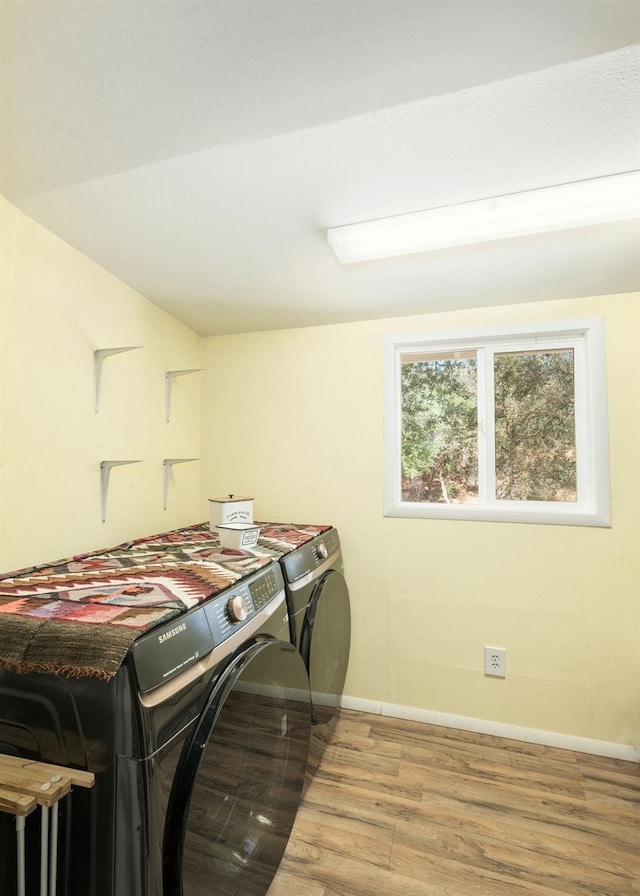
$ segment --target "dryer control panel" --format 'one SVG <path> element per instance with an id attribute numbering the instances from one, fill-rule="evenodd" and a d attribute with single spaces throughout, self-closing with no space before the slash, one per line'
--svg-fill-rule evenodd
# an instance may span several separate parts
<path id="1" fill-rule="evenodd" d="M 326 532 L 282 558 L 282 562 L 285 568 L 287 581 L 292 584 L 306 576 L 310 576 L 330 558 L 340 550 L 340 543 L 337 530 L 333 528 Z"/>

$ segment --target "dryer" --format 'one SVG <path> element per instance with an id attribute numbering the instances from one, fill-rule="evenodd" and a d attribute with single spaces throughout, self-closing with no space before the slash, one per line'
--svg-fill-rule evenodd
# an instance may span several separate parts
<path id="1" fill-rule="evenodd" d="M 265 896 L 282 857 L 302 794 L 311 728 L 309 685 L 305 662 L 289 640 L 289 624 L 282 571 L 275 561 L 214 597 L 136 639 L 118 673 L 109 682 L 0 672 L 0 751 L 88 769 L 97 775 L 94 789 L 73 791 L 60 815 L 61 842 L 59 896 L 191 896 L 203 894 Z M 2 891 L 12 892 L 13 837 L 7 828 L 0 851 Z"/>
<path id="2" fill-rule="evenodd" d="M 309 675 L 314 726 L 310 767 L 313 772 L 334 729 L 339 713 L 349 660 L 351 624 L 350 597 L 344 574 L 341 545 L 337 529 L 332 527 L 279 558 L 284 576 L 289 611 L 291 639 L 301 654 Z"/>

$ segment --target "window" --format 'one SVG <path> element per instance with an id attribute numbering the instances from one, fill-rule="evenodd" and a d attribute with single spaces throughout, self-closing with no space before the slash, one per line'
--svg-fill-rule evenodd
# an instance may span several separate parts
<path id="1" fill-rule="evenodd" d="M 603 321 L 597 319 L 518 327 L 392 337 L 386 341 L 385 452 L 385 516 L 496 520 L 600 526 L 610 526 L 607 420 Z"/>

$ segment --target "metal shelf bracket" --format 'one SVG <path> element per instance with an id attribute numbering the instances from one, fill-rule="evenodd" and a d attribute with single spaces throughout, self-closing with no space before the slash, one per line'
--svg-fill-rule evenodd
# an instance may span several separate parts
<path id="1" fill-rule="evenodd" d="M 186 463 L 199 460 L 199 458 L 167 458 L 163 460 L 163 509 L 166 510 L 168 503 L 168 491 L 171 469 L 176 464 Z"/>
<path id="2" fill-rule="evenodd" d="M 106 516 L 107 500 L 110 476 L 111 469 L 117 466 L 133 464 L 143 462 L 140 460 L 104 460 L 100 462 L 101 484 L 101 518 L 102 522 L 106 522 Z"/>
<path id="3" fill-rule="evenodd" d="M 119 347 L 95 350 L 93 354 L 94 360 L 94 408 L 96 413 L 99 412 L 101 392 L 102 371 L 104 360 L 113 355 L 142 348 L 142 346 L 129 346 L 125 347 Z"/>
<path id="4" fill-rule="evenodd" d="M 166 421 L 170 422 L 171 403 L 173 384 L 174 380 L 178 377 L 191 374 L 202 371 L 205 368 L 195 368 L 193 369 L 187 369 L 167 371 L 165 376 L 166 382 L 165 411 Z"/>

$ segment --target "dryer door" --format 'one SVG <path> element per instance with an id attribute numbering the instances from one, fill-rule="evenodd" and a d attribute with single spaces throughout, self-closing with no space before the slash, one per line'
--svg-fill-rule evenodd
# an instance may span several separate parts
<path id="1" fill-rule="evenodd" d="M 300 651 L 308 670 L 311 689 L 314 723 L 319 724 L 334 724 L 343 691 L 349 659 L 351 626 L 349 592 L 343 575 L 338 570 L 328 570 L 317 582 L 310 599 L 303 623 L 300 642 Z"/>
<path id="2" fill-rule="evenodd" d="M 285 849 L 302 794 L 310 737 L 309 679 L 301 656 L 288 642 L 272 639 L 255 641 L 233 660 L 217 680 L 191 738 L 186 742 L 175 776 L 169 803 L 164 844 L 164 896 L 229 896 L 240 893 L 250 896 L 265 896 Z"/>

